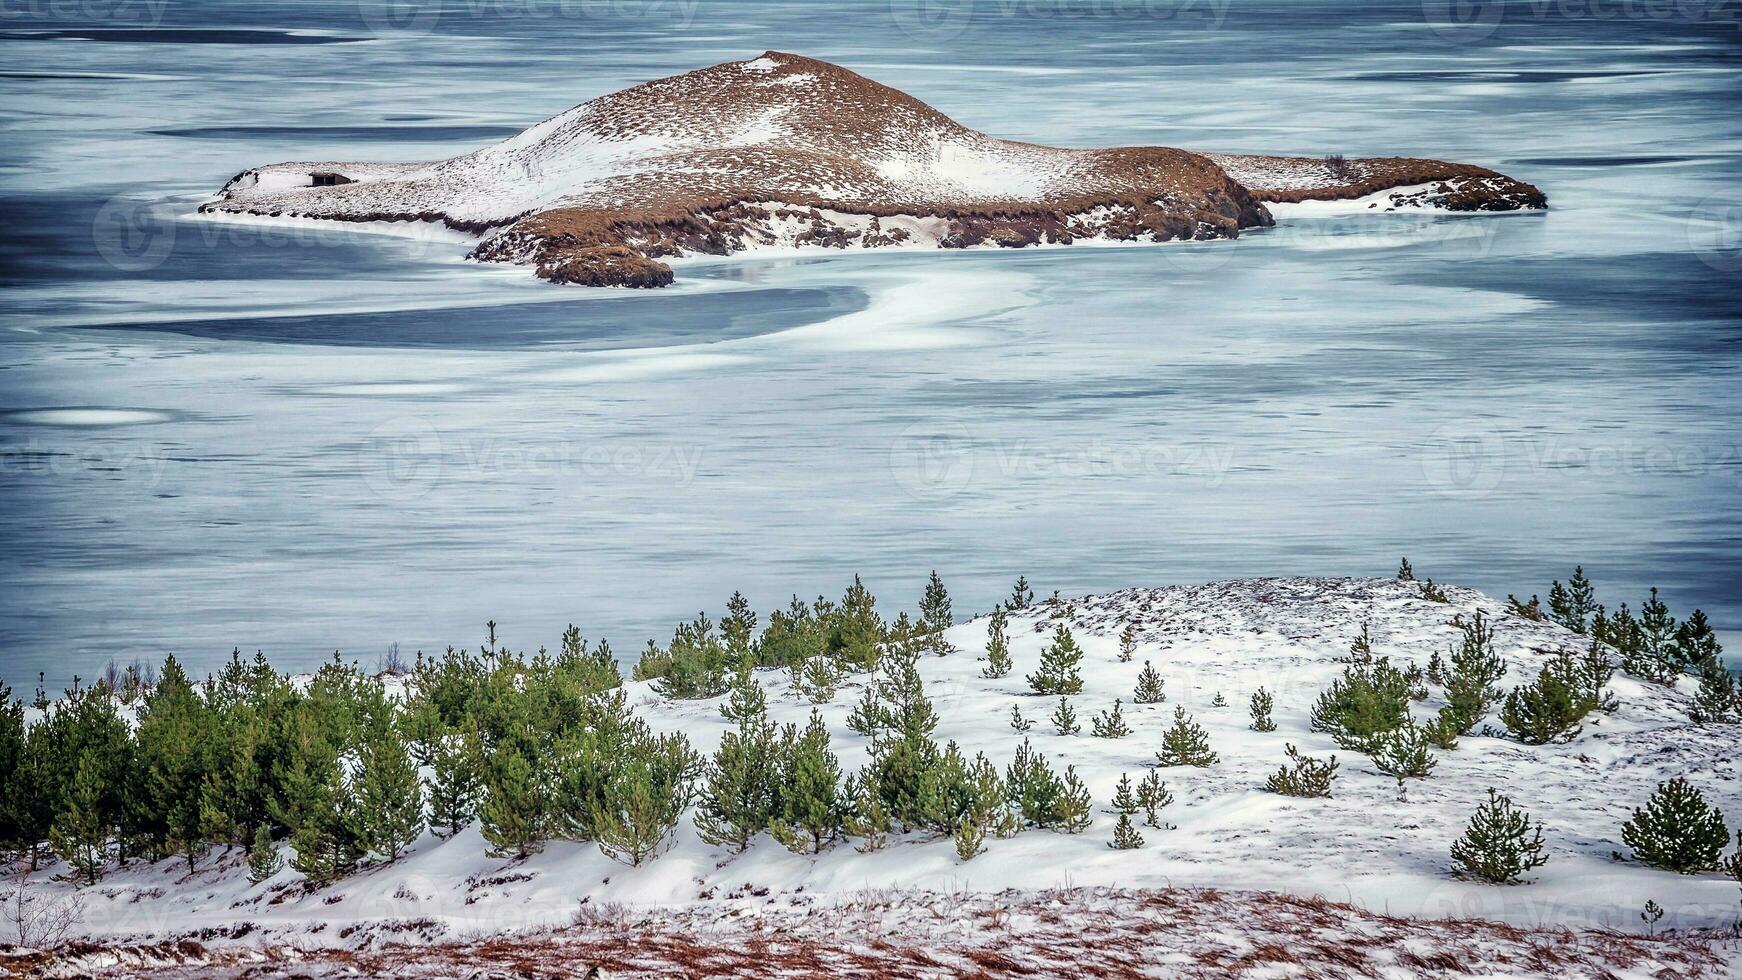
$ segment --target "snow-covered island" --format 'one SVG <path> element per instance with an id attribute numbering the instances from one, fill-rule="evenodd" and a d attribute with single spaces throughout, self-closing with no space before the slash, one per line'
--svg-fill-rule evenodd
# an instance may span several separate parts
<path id="1" fill-rule="evenodd" d="M 1412 579 L 1272 578 L 1036 600 L 1023 582 L 996 612 L 959 622 L 935 574 L 915 616 L 893 613 L 861 588 L 759 617 L 737 595 L 720 621 L 684 624 L 620 683 L 614 655 L 571 630 L 554 653 L 514 654 L 494 626 L 485 646 L 380 674 L 338 664 L 294 681 L 244 658 L 202 685 L 169 666 L 150 684 L 136 672 L 36 708 L 14 703 L 0 738 L 9 801 L 54 799 L 13 818 L 50 831 L 16 860 L 4 921 L 50 951 L 6 947 L 0 963 L 37 976 L 984 976 L 1717 978 L 1736 975 L 1741 862 L 1727 838 L 1742 822 L 1741 703 L 1697 612 L 1678 626 L 1655 597 L 1638 611 L 1598 612 L 1581 576 L 1541 605 Z"/>
<path id="2" fill-rule="evenodd" d="M 1069 149 L 998 139 L 963 126 L 919 100 L 828 62 L 771 50 L 754 59 L 720 64 L 597 97 L 496 144 L 466 155 L 431 163 L 294 162 L 255 167 L 235 176 L 200 211 L 204 214 L 365 222 L 437 222 L 480 238 L 470 255 L 477 260 L 529 264 L 547 281 L 656 288 L 673 281 L 668 258 L 781 248 L 1014 247 L 1087 241 L 1152 242 L 1225 238 L 1274 222 L 1264 203 L 1362 199 L 1387 208 L 1384 192 L 1397 192 L 1397 204 L 1457 211 L 1509 211 L 1545 208 L 1539 189 L 1477 165 L 1395 157 L 1347 158 L 1198 153 L 1164 147 Z"/>

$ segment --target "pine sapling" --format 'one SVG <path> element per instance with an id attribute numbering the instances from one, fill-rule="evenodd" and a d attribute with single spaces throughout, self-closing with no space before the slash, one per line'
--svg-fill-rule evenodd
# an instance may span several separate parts
<path id="1" fill-rule="evenodd" d="M 893 822 L 878 793 L 874 772 L 868 767 L 859 773 L 847 778 L 846 789 L 848 808 L 844 821 L 844 830 L 850 836 L 862 839 L 855 849 L 862 853 L 876 852 L 885 846 Z"/>
<path id="2" fill-rule="evenodd" d="M 1221 691 L 1216 691 L 1210 705 L 1217 708 L 1226 707 L 1228 703 Z"/>
<path id="3" fill-rule="evenodd" d="M 1081 692 L 1083 685 L 1079 670 L 1083 654 L 1068 627 L 1061 622 L 1056 628 L 1053 642 L 1043 648 L 1040 666 L 1036 673 L 1028 675 L 1027 680 L 1035 692 L 1041 694 L 1076 694 Z"/>
<path id="4" fill-rule="evenodd" d="M 1218 762 L 1218 755 L 1210 749 L 1207 732 L 1186 715 L 1183 706 L 1176 706 L 1173 725 L 1163 734 L 1162 748 L 1157 754 L 1157 764 L 1162 767 L 1183 766 L 1206 767 Z"/>
<path id="5" fill-rule="evenodd" d="M 958 823 L 952 836 L 957 853 L 961 861 L 966 862 L 983 852 L 986 833 L 984 826 L 970 816 L 964 815 Z"/>
<path id="6" fill-rule="evenodd" d="M 1349 650 L 1349 662 L 1356 664 L 1367 664 L 1373 659 L 1373 649 L 1369 623 L 1364 621 L 1361 626 L 1361 631 L 1351 643 Z"/>
<path id="7" fill-rule="evenodd" d="M 1097 713 L 1092 720 L 1092 734 L 1097 737 L 1106 738 L 1121 738 L 1130 734 L 1131 730 L 1124 720 L 1122 714 L 1121 701 L 1117 699 L 1110 710 Z"/>
<path id="8" fill-rule="evenodd" d="M 1291 796 L 1311 798 L 1329 798 L 1338 764 L 1334 755 L 1324 762 L 1300 754 L 1294 744 L 1285 744 L 1285 751 L 1289 762 L 1268 778 L 1266 788 L 1272 792 Z"/>
<path id="9" fill-rule="evenodd" d="M 1091 825 L 1092 798 L 1088 790 L 1076 773 L 1074 766 L 1067 765 L 1063 779 L 1063 789 L 1058 808 L 1058 828 L 1069 834 L 1080 833 Z"/>
<path id="10" fill-rule="evenodd" d="M 1127 774 L 1123 773 L 1111 801 L 1112 808 L 1110 812 L 1117 814 L 1134 814 L 1140 809 L 1141 805 Z"/>
<path id="11" fill-rule="evenodd" d="M 1134 704 L 1158 704 L 1166 700 L 1161 677 L 1154 669 L 1150 663 L 1146 661 L 1138 679 L 1133 695 Z"/>
<path id="12" fill-rule="evenodd" d="M 1128 623 L 1121 632 L 1119 640 L 1119 651 L 1117 659 L 1122 663 L 1127 663 L 1132 661 L 1137 645 L 1135 625 Z"/>
<path id="13" fill-rule="evenodd" d="M 1407 557 L 1402 557 L 1398 570 L 1396 574 L 1396 579 L 1400 581 L 1414 581 L 1415 579 L 1413 568 Z"/>
<path id="14" fill-rule="evenodd" d="M 1110 848 L 1123 850 L 1141 848 L 1144 844 L 1144 839 L 1133 826 L 1130 814 L 1126 813 L 1119 813 L 1112 840 L 1108 843 Z"/>
<path id="15" fill-rule="evenodd" d="M 926 647 L 940 657 L 952 652 L 954 648 L 944 637 L 944 631 L 951 627 L 954 622 L 950 597 L 939 575 L 934 569 L 930 575 L 920 603 L 921 627 Z"/>
<path id="16" fill-rule="evenodd" d="M 1424 778 L 1430 775 L 1438 761 L 1430 752 L 1427 732 L 1412 722 L 1378 736 L 1371 755 L 1374 765 L 1380 772 L 1399 778 Z"/>
<path id="17" fill-rule="evenodd" d="M 269 825 L 262 823 L 257 827 L 249 854 L 249 881 L 257 885 L 274 876 L 281 870 L 283 862 L 273 841 Z"/>
<path id="18" fill-rule="evenodd" d="M 986 664 L 982 672 L 984 677 L 995 679 L 1007 676 L 1012 669 L 1012 665 L 1007 634 L 1007 613 L 1000 608 L 993 611 L 988 626 L 988 637 L 986 649 Z"/>
<path id="19" fill-rule="evenodd" d="M 1137 792 L 1137 800 L 1145 815 L 1145 823 L 1152 828 L 1161 829 L 1172 829 L 1160 819 L 1160 811 L 1173 802 L 1173 797 L 1156 771 L 1151 769 L 1139 784 Z"/>
<path id="20" fill-rule="evenodd" d="M 1718 807 L 1709 807 L 1698 790 L 1679 777 L 1660 784 L 1643 809 L 1638 809 L 1622 827 L 1622 839 L 1641 863 L 1683 874 L 1695 874 L 1716 868 L 1730 836 Z"/>
<path id="21" fill-rule="evenodd" d="M 1051 719 L 1059 735 L 1064 736 L 1076 735 L 1081 731 L 1074 711 L 1065 697 L 1061 696 L 1057 707 L 1053 713 Z"/>
<path id="22" fill-rule="evenodd" d="M 813 704 L 827 703 L 833 700 L 847 672 L 828 652 L 818 652 L 801 660 L 792 667 L 793 686 L 799 695 Z"/>
<path id="23" fill-rule="evenodd" d="M 1541 826 L 1512 804 L 1510 799 L 1490 789 L 1488 802 L 1479 806 L 1464 834 L 1452 846 L 1451 855 L 1457 866 L 1454 870 L 1459 876 L 1497 884 L 1519 883 L 1526 872 L 1547 863 L 1548 857 L 1544 855 Z"/>
<path id="24" fill-rule="evenodd" d="M 1010 724 L 1013 730 L 1019 733 L 1026 733 L 1033 728 L 1034 722 L 1022 716 L 1019 705 L 1012 705 Z"/>
<path id="25" fill-rule="evenodd" d="M 1665 911 L 1655 900 L 1648 899 L 1645 903 L 1640 915 L 1641 920 L 1645 923 L 1649 936 L 1654 936 L 1656 924 L 1664 917 Z"/>
<path id="26" fill-rule="evenodd" d="M 1569 651 L 1563 653 L 1541 669 L 1535 683 L 1513 689 L 1506 697 L 1500 712 L 1500 719 L 1521 743 L 1539 746 L 1554 741 L 1570 741 L 1579 733 L 1581 720 L 1598 706 L 1582 666 Z"/>
<path id="27" fill-rule="evenodd" d="M 1250 726 L 1252 730 L 1260 732 L 1273 732 L 1277 727 L 1272 717 L 1274 697 L 1261 686 L 1252 696 L 1249 703 L 1249 709 L 1252 719 Z"/>
<path id="28" fill-rule="evenodd" d="M 1690 719 L 1700 724 L 1733 723 L 1742 718 L 1742 701 L 1728 671 L 1716 656 L 1708 658 L 1699 670 L 1700 681 L 1689 708 Z"/>

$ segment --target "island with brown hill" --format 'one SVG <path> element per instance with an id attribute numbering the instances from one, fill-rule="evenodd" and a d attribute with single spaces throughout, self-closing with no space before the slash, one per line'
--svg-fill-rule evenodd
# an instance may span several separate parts
<path id="1" fill-rule="evenodd" d="M 530 265 L 544 280 L 598 286 L 658 287 L 673 281 L 669 258 L 785 248 L 1020 247 L 1095 240 L 1141 243 L 1228 238 L 1275 223 L 1264 203 L 1351 199 L 1402 189 L 1412 206 L 1459 211 L 1516 211 L 1547 207 L 1539 189 L 1481 166 L 1401 157 L 1348 158 L 1199 153 L 1170 147 L 1063 148 L 999 139 L 962 125 L 910 95 L 817 59 L 771 51 L 751 60 L 720 64 L 597 97 L 489 147 L 447 160 L 426 163 L 288 162 L 246 169 L 199 209 L 202 213 L 361 222 L 434 222 L 479 236 L 472 259 Z"/>

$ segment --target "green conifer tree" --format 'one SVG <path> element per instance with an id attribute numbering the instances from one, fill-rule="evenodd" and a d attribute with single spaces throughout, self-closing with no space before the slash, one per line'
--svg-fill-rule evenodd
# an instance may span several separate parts
<path id="1" fill-rule="evenodd" d="M 1162 678 L 1146 660 L 1133 693 L 1133 701 L 1137 704 L 1154 704 L 1166 701 Z"/>
<path id="2" fill-rule="evenodd" d="M 499 742 L 494 751 L 488 754 L 484 771 L 482 799 L 477 810 L 482 835 L 497 856 L 524 857 L 542 850 L 552 831 L 553 811 L 550 788 L 546 774 L 535 760 L 535 750 L 518 739 Z"/>
<path id="3" fill-rule="evenodd" d="M 1673 644 L 1674 658 L 1682 669 L 1697 670 L 1710 661 L 1720 659 L 1722 648 L 1708 619 L 1702 610 L 1696 609 L 1676 630 Z"/>
<path id="4" fill-rule="evenodd" d="M 1137 645 L 1137 636 L 1134 624 L 1127 623 L 1120 634 L 1118 660 L 1122 663 L 1132 662 Z"/>
<path id="5" fill-rule="evenodd" d="M 728 659 L 738 663 L 754 657 L 753 640 L 755 636 L 757 615 L 741 592 L 735 591 L 727 603 L 727 614 L 720 622 L 721 637 Z"/>
<path id="6" fill-rule="evenodd" d="M 1700 792 L 1684 779 L 1679 777 L 1660 784 L 1643 809 L 1637 809 L 1621 830 L 1623 842 L 1632 849 L 1634 858 L 1645 864 L 1683 874 L 1695 874 L 1716 868 L 1730 836 L 1718 807 L 1708 806 Z"/>
<path id="7" fill-rule="evenodd" d="M 1012 595 L 1007 604 L 1010 610 L 1021 610 L 1029 608 L 1033 601 L 1034 593 L 1024 576 L 1019 577 L 1013 588 Z"/>
<path id="8" fill-rule="evenodd" d="M 1111 709 L 1097 714 L 1092 720 L 1092 732 L 1094 736 L 1104 738 L 1121 738 L 1130 734 L 1131 730 L 1123 718 L 1120 698 L 1116 700 Z"/>
<path id="9" fill-rule="evenodd" d="M 1400 581 L 1414 581 L 1415 578 L 1412 566 L 1407 557 L 1403 557 L 1400 561 L 1400 565 L 1396 574 L 1396 579 Z"/>
<path id="10" fill-rule="evenodd" d="M 875 740 L 880 732 L 886 725 L 886 710 L 879 696 L 877 679 L 874 675 L 867 680 L 860 697 L 847 719 L 847 727 L 852 731 L 866 738 Z"/>
<path id="11" fill-rule="evenodd" d="M 827 653 L 819 652 L 795 663 L 792 669 L 794 689 L 813 704 L 827 703 L 833 700 L 838 689 L 845 677 L 845 671 Z"/>
<path id="12" fill-rule="evenodd" d="M 1661 600 L 1657 589 L 1652 587 L 1647 601 L 1641 607 L 1639 621 L 1645 656 L 1663 665 L 1662 670 L 1666 674 L 1678 666 L 1679 657 L 1675 642 L 1677 624 L 1666 603 Z"/>
<path id="13" fill-rule="evenodd" d="M 1553 622 L 1575 632 L 1583 632 L 1584 624 L 1575 617 L 1571 595 L 1568 590 L 1558 579 L 1552 582 L 1548 597 L 1549 617 Z"/>
<path id="14" fill-rule="evenodd" d="M 1488 802 L 1479 806 L 1464 834 L 1452 845 L 1451 856 L 1457 863 L 1456 873 L 1460 876 L 1497 884 L 1510 884 L 1520 882 L 1524 873 L 1547 863 L 1548 858 L 1543 853 L 1541 826 L 1515 807 L 1510 799 L 1490 789 Z"/>
<path id="15" fill-rule="evenodd" d="M 933 570 L 930 575 L 920 603 L 920 624 L 924 634 L 926 647 L 939 656 L 947 655 L 953 649 L 944 636 L 944 631 L 954 625 L 951 601 L 946 588 L 937 572 Z"/>
<path id="16" fill-rule="evenodd" d="M 1700 681 L 1690 706 L 1689 712 L 1691 720 L 1701 724 L 1734 723 L 1742 719 L 1742 695 L 1737 691 L 1729 672 L 1717 656 L 1706 659 L 1699 672 Z"/>
<path id="17" fill-rule="evenodd" d="M 1061 622 L 1056 628 L 1053 641 L 1042 650 L 1040 666 L 1036 673 L 1028 675 L 1027 679 L 1032 689 L 1039 694 L 1057 694 L 1064 695 L 1081 693 L 1083 684 L 1079 669 L 1083 654 L 1068 627 Z"/>
<path id="18" fill-rule="evenodd" d="M 1116 849 L 1138 849 L 1144 845 L 1144 840 L 1132 824 L 1130 813 L 1119 813 L 1112 840 L 1108 843 L 1110 847 Z"/>
<path id="19" fill-rule="evenodd" d="M 1508 694 L 1500 711 L 1500 719 L 1521 743 L 1539 746 L 1554 741 L 1569 741 L 1579 733 L 1581 720 L 1598 706 L 1584 669 L 1571 653 L 1564 652 L 1541 669 L 1535 684 L 1515 688 Z"/>
<path id="20" fill-rule="evenodd" d="M 1158 829 L 1167 829 L 1160 817 L 1160 812 L 1174 800 L 1171 792 L 1167 789 L 1158 772 L 1152 769 L 1146 775 L 1138 787 L 1137 799 L 1145 814 L 1145 825 Z"/>
<path id="21" fill-rule="evenodd" d="M 859 577 L 855 576 L 852 584 L 845 592 L 840 603 L 829 612 L 826 648 L 839 664 L 853 670 L 874 670 L 885 638 L 885 625 L 875 609 L 876 599 L 863 584 Z"/>
<path id="22" fill-rule="evenodd" d="M 595 838 L 603 854 L 637 868 L 661 853 L 672 839 L 680 817 L 692 799 L 694 776 L 700 762 L 682 734 L 651 735 L 640 729 L 637 735 L 626 742 L 625 749 L 611 771 L 602 795 L 604 804 L 594 816 Z"/>
<path id="23" fill-rule="evenodd" d="M 1250 699 L 1249 709 L 1252 721 L 1249 727 L 1255 731 L 1268 733 L 1276 730 L 1276 724 L 1272 717 L 1274 697 L 1261 686 Z"/>
<path id="24" fill-rule="evenodd" d="M 1453 621 L 1462 631 L 1461 643 L 1451 654 L 1451 663 L 1446 685 L 1446 698 L 1460 735 L 1468 735 L 1498 701 L 1502 693 L 1496 685 L 1506 672 L 1506 662 L 1494 649 L 1492 630 L 1480 609 L 1469 621 L 1459 618 Z"/>
<path id="25" fill-rule="evenodd" d="M 363 846 L 391 863 L 423 832 L 423 794 L 417 770 L 400 735 L 389 720 L 371 726 L 360 747 L 359 774 L 355 789 Z"/>
<path id="26" fill-rule="evenodd" d="M 1073 834 L 1080 833 L 1092 824 L 1092 798 L 1086 786 L 1077 774 L 1073 765 L 1067 765 L 1062 782 L 1062 791 L 1058 803 L 1056 827 L 1066 833 Z"/>
<path id="27" fill-rule="evenodd" d="M 249 855 L 249 881 L 257 885 L 275 876 L 282 868 L 283 862 L 274 843 L 269 825 L 262 822 L 256 829 Z"/>
<path id="28" fill-rule="evenodd" d="M 787 728 L 786 753 L 781 772 L 780 814 L 771 827 L 771 833 L 780 843 L 796 853 L 819 853 L 840 836 L 845 816 L 845 803 L 841 791 L 841 772 L 838 760 L 829 747 L 829 734 L 819 712 L 814 709 L 802 734 L 795 734 L 793 725 Z"/>
<path id="29" fill-rule="evenodd" d="M 986 835 L 985 827 L 968 815 L 963 815 L 959 820 L 952 834 L 953 840 L 959 859 L 965 862 L 983 852 Z"/>
<path id="30" fill-rule="evenodd" d="M 1051 718 L 1057 732 L 1061 736 L 1069 736 L 1079 734 L 1080 728 L 1074 710 L 1070 705 L 1067 698 L 1061 696 Z"/>
<path id="31" fill-rule="evenodd" d="M 726 700 L 722 704 L 721 713 L 728 720 L 736 722 L 746 718 L 761 718 L 766 716 L 766 699 L 762 687 L 755 677 L 752 667 L 753 660 L 746 654 L 733 675 Z"/>
<path id="32" fill-rule="evenodd" d="M 1582 569 L 1582 565 L 1577 565 L 1569 581 L 1568 593 L 1571 621 L 1568 625 L 1574 632 L 1583 633 L 1587 631 L 1587 620 L 1602 608 L 1595 601 L 1594 588 Z"/>
<path id="33" fill-rule="evenodd" d="M 112 832 L 103 809 L 103 766 L 93 754 L 87 753 L 79 759 L 73 778 L 65 793 L 65 806 L 54 821 L 51 833 L 51 847 L 69 866 L 75 879 L 89 885 L 95 885 L 104 874 L 108 859 L 108 847 Z"/>
<path id="34" fill-rule="evenodd" d="M 1422 727 L 1410 722 L 1402 726 L 1388 731 L 1379 736 L 1370 748 L 1370 756 L 1376 768 L 1381 772 L 1399 779 L 1410 778 L 1424 778 L 1430 775 L 1438 761 L 1429 750 L 1429 735 Z"/>
<path id="35" fill-rule="evenodd" d="M 1269 791 L 1284 795 L 1308 798 L 1329 798 L 1338 764 L 1334 755 L 1324 762 L 1300 754 L 1294 744 L 1285 744 L 1285 751 L 1289 762 L 1267 778 L 1266 787 Z"/>
<path id="36" fill-rule="evenodd" d="M 1141 806 L 1127 773 L 1123 773 L 1111 800 L 1111 812 L 1117 814 L 1136 814 Z"/>
<path id="37" fill-rule="evenodd" d="M 736 730 L 725 733 L 702 778 L 694 820 L 700 837 L 709 844 L 722 845 L 732 852 L 740 852 L 748 848 L 756 836 L 769 826 L 775 815 L 778 760 L 773 730 L 764 717 L 757 715 L 741 719 Z"/>
<path id="38" fill-rule="evenodd" d="M 1173 725 L 1163 734 L 1162 749 L 1157 754 L 1157 765 L 1164 767 L 1183 766 L 1206 767 L 1215 764 L 1218 760 L 1217 754 L 1210 750 L 1207 732 L 1186 715 L 1183 706 L 1176 706 Z"/>
<path id="39" fill-rule="evenodd" d="M 995 679 L 1007 676 L 1012 668 L 1007 632 L 1007 613 L 1000 607 L 994 610 L 989 619 L 986 652 L 986 665 L 982 672 L 984 677 Z"/>
<path id="40" fill-rule="evenodd" d="M 474 818 L 482 787 L 483 762 L 479 753 L 479 736 L 475 729 L 468 728 L 454 731 L 436 738 L 432 743 L 428 760 L 432 772 L 425 782 L 425 789 L 430 807 L 430 826 L 437 835 L 444 838 L 452 837 L 471 823 Z"/>
<path id="41" fill-rule="evenodd" d="M 144 798 L 141 802 L 148 815 L 148 830 L 164 853 L 182 853 L 187 859 L 190 871 L 206 849 L 201 807 L 206 779 L 210 733 L 214 726 L 211 715 L 173 655 L 167 657 L 156 686 L 143 698 L 136 740 L 140 751 Z"/>
<path id="42" fill-rule="evenodd" d="M 1012 729 L 1019 733 L 1025 733 L 1031 730 L 1034 723 L 1030 720 L 1024 718 L 1020 711 L 1020 707 L 1014 704 L 1012 707 L 1010 724 Z"/>
<path id="43" fill-rule="evenodd" d="M 862 840 L 856 849 L 862 853 L 870 853 L 881 849 L 886 843 L 892 827 L 892 821 L 878 791 L 876 777 L 869 767 L 848 777 L 844 786 L 848 804 L 844 825 L 847 834 Z"/>

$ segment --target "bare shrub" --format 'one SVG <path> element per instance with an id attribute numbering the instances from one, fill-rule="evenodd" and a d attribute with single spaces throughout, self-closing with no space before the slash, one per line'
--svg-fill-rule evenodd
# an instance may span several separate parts
<path id="1" fill-rule="evenodd" d="M 63 943 L 82 919 L 84 910 L 83 898 L 75 890 L 56 896 L 40 887 L 33 887 L 28 872 L 20 872 L 12 876 L 0 893 L 0 908 L 3 912 L 7 938 L 16 946 L 35 949 L 52 949 Z"/>

